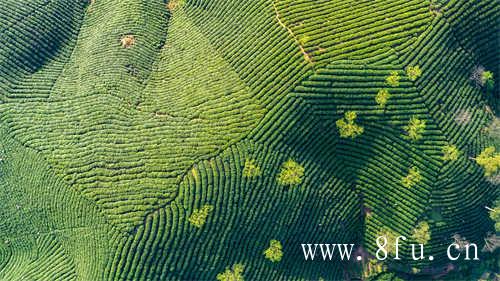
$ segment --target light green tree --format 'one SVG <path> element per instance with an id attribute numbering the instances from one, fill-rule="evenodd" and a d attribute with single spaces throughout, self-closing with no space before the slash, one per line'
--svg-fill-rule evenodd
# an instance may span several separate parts
<path id="1" fill-rule="evenodd" d="M 243 274 L 244 269 L 244 265 L 239 263 L 238 264 L 234 264 L 232 267 L 232 271 L 228 266 L 226 269 L 223 273 L 219 273 L 216 277 L 218 281 L 244 281 Z"/>
<path id="2" fill-rule="evenodd" d="M 426 127 L 426 122 L 415 117 L 412 117 L 410 120 L 408 125 L 404 126 L 404 130 L 407 132 L 407 136 L 410 140 L 415 141 L 417 141 L 421 139 Z"/>
<path id="3" fill-rule="evenodd" d="M 420 182 L 423 178 L 419 171 L 417 167 L 413 167 L 411 168 L 410 168 L 408 173 L 407 176 L 403 177 L 401 181 L 404 187 L 410 188 L 414 186 Z"/>
<path id="4" fill-rule="evenodd" d="M 192 225 L 198 228 L 201 228 L 205 223 L 208 216 L 210 212 L 212 212 L 214 208 L 213 205 L 207 205 L 209 204 L 205 205 L 199 209 L 195 209 L 193 212 L 190 216 L 188 220 Z"/>
<path id="5" fill-rule="evenodd" d="M 454 145 L 449 144 L 442 147 L 443 156 L 442 159 L 445 161 L 453 161 L 457 160 L 460 154 L 460 152 L 456 146 Z"/>
<path id="6" fill-rule="evenodd" d="M 243 176 L 247 178 L 253 178 L 258 176 L 262 173 L 261 172 L 259 165 L 258 167 L 255 160 L 253 159 L 249 159 L 245 160 L 245 163 L 243 171 Z"/>
<path id="7" fill-rule="evenodd" d="M 282 245 L 280 241 L 274 239 L 270 241 L 270 247 L 268 248 L 263 252 L 266 258 L 273 262 L 277 262 L 281 261 L 283 254 L 282 249 Z"/>
<path id="8" fill-rule="evenodd" d="M 398 72 L 396 71 L 391 71 L 389 76 L 387 77 L 386 78 L 386 83 L 391 86 L 394 87 L 398 87 L 400 84 L 400 76 Z"/>
<path id="9" fill-rule="evenodd" d="M 494 87 L 494 76 L 492 72 L 490 71 L 483 71 L 481 75 L 481 83 L 488 91 L 493 89 Z"/>
<path id="10" fill-rule="evenodd" d="M 417 242 L 424 245 L 430 240 L 431 236 L 430 228 L 428 223 L 424 221 L 422 223 L 421 221 L 413 231 L 412 238 Z"/>
<path id="11" fill-rule="evenodd" d="M 498 169 L 500 166 L 500 153 L 496 153 L 495 151 L 495 147 L 491 146 L 486 148 L 480 153 L 481 154 L 474 159 L 477 163 L 477 164 L 483 167 L 485 172 L 485 176 L 489 177 L 496 173 Z"/>
<path id="12" fill-rule="evenodd" d="M 408 66 L 406 69 L 406 73 L 410 80 L 413 81 L 417 80 L 422 74 L 422 72 L 419 66 L 418 65 L 416 66 Z"/>
<path id="13" fill-rule="evenodd" d="M 354 138 L 360 135 L 364 132 L 364 128 L 354 123 L 357 116 L 356 112 L 352 111 L 349 111 L 345 113 L 344 118 L 340 119 L 336 121 L 336 125 L 339 131 L 340 137 L 345 138 Z"/>
<path id="14" fill-rule="evenodd" d="M 389 98 L 390 98 L 390 94 L 388 90 L 384 89 L 380 89 L 382 90 L 379 90 L 375 98 L 376 103 L 380 106 L 378 107 L 385 107 L 387 103 Z"/>
<path id="15" fill-rule="evenodd" d="M 299 184 L 303 181 L 304 173 L 305 169 L 298 163 L 291 159 L 288 159 L 283 165 L 281 171 L 278 176 L 277 178 L 277 182 L 281 185 L 290 186 L 294 186 Z"/>
<path id="16" fill-rule="evenodd" d="M 400 235 L 394 231 L 386 227 L 385 227 L 381 229 L 382 230 L 378 233 L 377 237 L 385 237 L 387 242 L 385 248 L 387 251 L 387 252 L 392 254 L 395 255 L 396 250 L 395 246 L 396 238 Z"/>

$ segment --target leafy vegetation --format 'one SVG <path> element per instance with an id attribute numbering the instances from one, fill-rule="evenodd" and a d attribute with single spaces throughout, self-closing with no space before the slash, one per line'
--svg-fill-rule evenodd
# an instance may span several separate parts
<path id="1" fill-rule="evenodd" d="M 431 238 L 431 234 L 429 224 L 424 221 L 419 223 L 415 229 L 414 229 L 411 237 L 417 242 L 420 244 L 426 245 L 430 240 Z"/>
<path id="2" fill-rule="evenodd" d="M 270 246 L 264 252 L 265 257 L 272 262 L 277 262 L 281 261 L 282 257 L 283 257 L 282 246 L 281 242 L 273 239 L 273 240 L 270 241 Z"/>
<path id="3" fill-rule="evenodd" d="M 376 103 L 381 107 L 384 108 L 386 105 L 390 97 L 390 94 L 388 90 L 386 89 L 382 89 L 380 90 L 379 90 L 375 98 Z"/>
<path id="4" fill-rule="evenodd" d="M 277 178 L 277 182 L 281 185 L 290 186 L 294 186 L 298 185 L 303 182 L 304 173 L 305 169 L 298 163 L 291 159 L 288 159 L 282 166 L 281 171 L 278 176 Z"/>
<path id="5" fill-rule="evenodd" d="M 460 152 L 456 146 L 454 145 L 446 144 L 448 145 L 443 146 L 442 151 L 443 155 L 442 159 L 445 161 L 453 161 L 457 160 L 460 154 Z"/>
<path id="6" fill-rule="evenodd" d="M 416 66 L 408 66 L 406 69 L 406 74 L 411 81 L 416 81 L 422 74 L 422 72 L 419 66 L 418 65 Z"/>
<path id="7" fill-rule="evenodd" d="M 388 228 L 384 228 L 378 233 L 377 237 L 385 237 L 387 242 L 385 247 L 384 248 L 388 251 L 386 252 L 392 254 L 392 256 L 394 256 L 396 252 L 396 246 L 395 248 L 396 238 L 400 235 L 394 231 Z M 383 244 L 383 240 L 379 242 Z"/>
<path id="8" fill-rule="evenodd" d="M 494 77 L 493 72 L 489 71 L 483 71 L 481 75 L 481 83 L 487 90 L 488 91 L 492 90 L 494 87 Z"/>
<path id="9" fill-rule="evenodd" d="M 357 113 L 353 111 L 349 111 L 345 113 L 344 118 L 340 119 L 336 121 L 336 125 L 339 131 L 340 136 L 343 138 L 355 138 L 360 135 L 364 132 L 364 128 L 354 123 L 357 117 Z"/>
<path id="10" fill-rule="evenodd" d="M 247 159 L 245 162 L 244 168 L 243 171 L 243 176 L 249 178 L 253 178 L 259 176 L 261 173 L 260 167 L 257 166 L 255 159 Z"/>
<path id="11" fill-rule="evenodd" d="M 400 80 L 401 78 L 398 72 L 396 71 L 391 71 L 389 76 L 386 79 L 386 83 L 391 86 L 394 87 L 398 87 L 400 84 Z"/>
<path id="12" fill-rule="evenodd" d="M 244 281 L 243 274 L 244 269 L 244 265 L 239 263 L 232 266 L 232 269 L 228 268 L 222 273 L 217 274 L 217 280 L 220 281 Z"/>
<path id="13" fill-rule="evenodd" d="M 34 0 L 26 1 L 0 1 L 0 97 L 0 206 L 0 280 L 217 280 L 318 280 L 368 279 L 361 274 L 373 272 L 373 279 L 445 279 L 446 259 L 375 263 L 368 258 L 378 251 L 373 238 L 385 230 L 392 246 L 397 234 L 412 235 L 423 218 L 434 228 L 425 253 L 445 253 L 449 239 L 457 232 L 475 242 L 495 243 L 494 227 L 484 208 L 498 195 L 499 170 L 484 178 L 485 169 L 466 159 L 479 155 L 485 147 L 496 147 L 495 126 L 487 123 L 498 114 L 498 86 L 494 82 L 499 57 L 497 20 L 500 12 L 493 1 L 355 1 L 263 0 L 248 1 L 194 0 L 149 1 L 129 0 L 54 1 Z M 363 242 L 363 261 L 347 264 L 329 263 L 327 267 L 311 263 L 298 264 L 295 254 L 277 264 L 264 257 L 270 235 L 297 246 L 305 239 Z M 496 270 L 498 264 L 487 262 L 495 253 L 483 252 L 480 264 L 456 261 L 449 280 L 475 280 Z M 414 130 L 420 141 L 409 142 L 402 130 L 413 115 L 426 124 Z M 408 189 L 401 183 L 413 165 L 420 176 L 408 177 Z M 286 169 L 284 162 L 291 157 L 301 162 Z M 490 168 L 494 154 L 482 158 Z M 462 150 L 453 163 L 456 153 L 449 142 Z M 279 247 L 270 247 L 275 260 Z M 302 188 L 283 188 L 279 185 L 298 185 Z"/>
<path id="14" fill-rule="evenodd" d="M 189 222 L 194 226 L 198 228 L 200 228 L 206 223 L 206 219 L 213 210 L 215 208 L 211 205 L 205 205 L 198 209 L 194 210 L 192 214 L 191 214 L 189 218 Z"/>
<path id="15" fill-rule="evenodd" d="M 406 137 L 413 141 L 417 141 L 421 139 L 422 138 L 425 131 L 426 126 L 426 122 L 413 116 L 410 120 L 408 124 L 409 125 L 404 126 L 404 130 L 406 131 Z"/>
<path id="16" fill-rule="evenodd" d="M 476 163 L 481 166 L 484 170 L 484 174 L 488 177 L 491 176 L 496 173 L 498 169 L 500 166 L 500 153 L 497 153 L 495 147 L 491 146 L 486 148 L 475 158 Z"/>
<path id="17" fill-rule="evenodd" d="M 403 177 L 401 181 L 404 187 L 411 188 L 418 184 L 423 178 L 418 168 L 416 167 L 412 167 L 411 169 L 410 167 L 408 174 L 404 177 Z"/>

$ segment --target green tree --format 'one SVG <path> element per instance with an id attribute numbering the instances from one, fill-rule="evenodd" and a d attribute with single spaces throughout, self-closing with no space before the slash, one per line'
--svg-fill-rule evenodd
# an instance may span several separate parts
<path id="1" fill-rule="evenodd" d="M 389 98 L 390 98 L 390 94 L 388 90 L 384 89 L 380 89 L 382 90 L 379 90 L 375 98 L 376 103 L 381 107 L 383 108 L 385 107 L 387 103 Z"/>
<path id="2" fill-rule="evenodd" d="M 422 72 L 419 66 L 418 65 L 416 66 L 408 66 L 406 69 L 406 73 L 410 80 L 413 81 L 417 80 L 422 74 Z"/>
<path id="3" fill-rule="evenodd" d="M 386 78 L 386 83 L 391 86 L 394 87 L 398 87 L 400 84 L 400 76 L 398 72 L 396 71 L 391 71 L 389 76 L 387 77 Z"/>
<path id="4" fill-rule="evenodd" d="M 282 245 L 280 241 L 274 239 L 270 241 L 270 247 L 268 248 L 263 252 L 266 258 L 273 262 L 277 262 L 281 261 L 283 254 L 282 249 Z"/>
<path id="5" fill-rule="evenodd" d="M 211 205 L 209 205 L 208 204 L 203 206 L 203 207 L 199 209 L 195 209 L 188 219 L 190 223 L 194 226 L 198 228 L 200 228 L 204 225 L 209 214 L 209 213 L 213 211 L 214 207 Z"/>
<path id="6" fill-rule="evenodd" d="M 430 228 L 428 223 L 424 221 L 422 223 L 421 221 L 413 231 L 412 238 L 417 242 L 424 245 L 430 240 L 431 236 Z"/>
<path id="7" fill-rule="evenodd" d="M 410 140 L 415 141 L 417 141 L 421 139 L 426 127 L 426 122 L 415 117 L 412 117 L 410 120 L 408 125 L 404 126 L 404 130 L 407 132 L 407 136 Z"/>
<path id="8" fill-rule="evenodd" d="M 232 271 L 228 266 L 225 271 L 226 272 L 220 273 L 218 274 L 216 278 L 220 281 L 244 281 L 243 274 L 244 269 L 244 265 L 237 263 L 239 264 L 234 264 L 232 267 Z"/>
<path id="9" fill-rule="evenodd" d="M 495 147 L 491 146 L 486 148 L 475 159 L 478 165 L 482 166 L 485 171 L 485 176 L 489 177 L 496 173 L 498 169 L 500 166 L 500 153 L 496 153 L 495 151 Z"/>
<path id="10" fill-rule="evenodd" d="M 401 181 L 404 187 L 410 188 L 414 186 L 420 182 L 423 178 L 421 174 L 417 167 L 411 167 L 409 171 L 407 175 L 408 176 L 403 177 Z"/>
<path id="11" fill-rule="evenodd" d="M 481 83 L 486 89 L 488 91 L 492 90 L 494 87 L 494 76 L 492 72 L 490 71 L 483 71 L 481 75 Z"/>
<path id="12" fill-rule="evenodd" d="M 303 180 L 304 174 L 305 169 L 299 164 L 293 160 L 289 158 L 283 165 L 280 173 L 277 178 L 277 181 L 280 185 L 293 186 L 300 184 Z"/>
<path id="13" fill-rule="evenodd" d="M 243 176 L 247 178 L 253 178 L 259 176 L 261 173 L 260 166 L 259 168 L 256 164 L 256 161 L 253 159 L 249 159 L 245 160 L 245 163 L 243 171 Z"/>
<path id="14" fill-rule="evenodd" d="M 448 144 L 448 145 L 443 146 L 442 150 L 443 154 L 443 155 L 442 159 L 445 161 L 453 161 L 457 160 L 460 154 L 460 152 L 456 146 Z"/>
<path id="15" fill-rule="evenodd" d="M 388 228 L 384 227 L 378 234 L 377 237 L 385 237 L 387 242 L 385 248 L 387 251 L 387 252 L 392 254 L 395 255 L 396 250 L 395 246 L 395 242 L 397 237 L 400 236 L 399 234 L 393 231 Z M 383 245 L 383 241 L 379 241 L 382 243 Z"/>
<path id="16" fill-rule="evenodd" d="M 349 111 L 345 113 L 344 118 L 340 119 L 336 121 L 336 125 L 339 131 L 340 137 L 343 138 L 347 138 L 349 137 L 354 138 L 360 135 L 364 132 L 364 128 L 354 123 L 357 116 L 356 112 L 352 111 Z"/>

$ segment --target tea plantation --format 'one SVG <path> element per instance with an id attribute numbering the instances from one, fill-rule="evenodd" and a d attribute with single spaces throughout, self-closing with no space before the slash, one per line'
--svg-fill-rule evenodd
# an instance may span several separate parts
<path id="1" fill-rule="evenodd" d="M 500 88 L 500 0 L 5 0 L 0 2 L 0 263 L 0 280 L 329 280 L 498 280 L 500 262 L 498 221 L 500 209 L 500 124 L 498 120 Z M 301 243 L 352 243 L 362 246 L 355 251 L 363 260 L 304 261 Z M 391 244 L 399 234 L 409 238 L 400 250 L 401 260 L 390 259 L 376 260 L 376 237 L 385 236 Z M 452 242 L 478 244 L 480 261 L 449 260 L 445 253 Z M 435 260 L 411 260 L 409 243 L 424 243 L 426 256 L 433 255 Z"/>

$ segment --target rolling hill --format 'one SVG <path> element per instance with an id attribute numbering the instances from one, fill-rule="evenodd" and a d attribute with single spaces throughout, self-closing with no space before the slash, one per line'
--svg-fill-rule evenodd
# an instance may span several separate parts
<path id="1" fill-rule="evenodd" d="M 449 261 L 445 255 L 449 243 L 461 239 L 483 245 L 496 230 L 489 211 L 499 196 L 499 129 L 498 122 L 500 62 L 500 1 L 494 0 L 115 0 L 5 0 L 0 6 L 0 280 L 233 280 L 426 280 L 433 278 L 471 280 L 485 273 L 499 275 L 499 250 L 481 253 L 481 261 Z M 427 225 L 426 249 L 436 260 L 375 261 L 376 237 L 404 235 L 414 242 L 423 225 Z M 354 243 L 362 246 L 363 262 L 305 261 L 300 243 Z M 280 255 L 264 254 L 271 244 Z M 485 168 L 480 155 L 491 165 Z M 493 146 L 492 155 L 482 153 Z"/>

